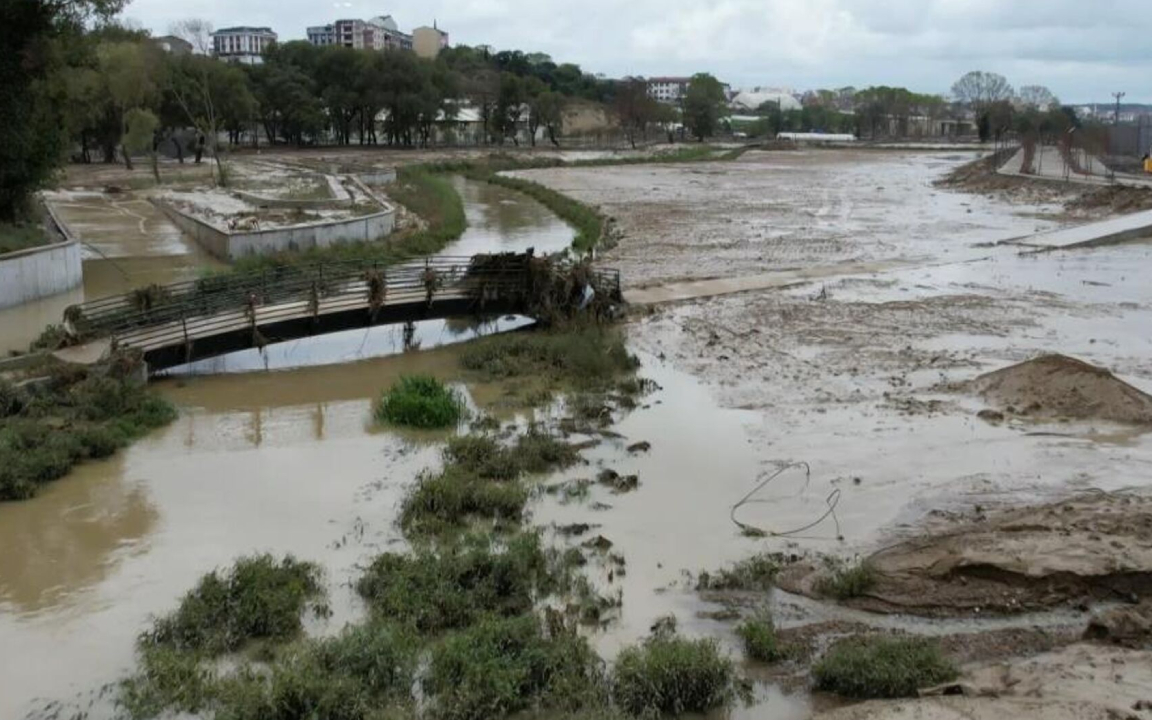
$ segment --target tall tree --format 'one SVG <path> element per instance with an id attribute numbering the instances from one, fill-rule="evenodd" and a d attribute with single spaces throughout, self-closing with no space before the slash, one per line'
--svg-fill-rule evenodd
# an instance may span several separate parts
<path id="1" fill-rule="evenodd" d="M 952 93 L 955 99 L 967 105 L 978 115 L 982 114 L 992 104 L 1001 101 L 1011 100 L 1014 94 L 1012 87 L 1004 76 L 994 73 L 979 71 L 972 71 L 963 76 L 952 85 Z"/>
<path id="2" fill-rule="evenodd" d="M 1059 100 L 1047 87 L 1039 85 L 1027 85 L 1019 88 L 1018 95 L 1018 100 L 1020 105 L 1025 108 L 1036 109 L 1043 112 L 1059 106 Z"/>
<path id="3" fill-rule="evenodd" d="M 688 85 L 683 102 L 683 124 L 700 143 L 708 136 L 715 134 L 722 118 L 726 116 L 726 98 L 723 86 L 715 77 L 704 72 L 693 76 Z"/>
<path id="4" fill-rule="evenodd" d="M 0 5 L 0 160 L 0 222 L 11 222 L 24 214 L 31 194 L 45 184 L 63 161 L 68 129 L 65 116 L 66 94 L 62 83 L 51 82 L 61 66 L 60 44 L 62 39 L 77 36 L 87 19 L 112 17 L 120 8 L 123 0 L 4 0 Z"/>
<path id="5" fill-rule="evenodd" d="M 657 118 L 658 102 L 648 95 L 646 82 L 639 78 L 626 78 L 617 84 L 612 107 L 617 120 L 632 148 L 635 148 L 637 139 L 646 137 L 647 129 Z"/>

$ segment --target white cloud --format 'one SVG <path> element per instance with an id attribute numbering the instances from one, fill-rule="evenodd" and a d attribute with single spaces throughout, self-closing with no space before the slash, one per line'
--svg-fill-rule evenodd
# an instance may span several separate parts
<path id="1" fill-rule="evenodd" d="M 1149 0 L 703 0 L 401 0 L 381 6 L 377 0 L 336 1 L 341 7 L 307 0 L 134 0 L 125 14 L 157 32 L 165 32 L 173 20 L 202 16 L 217 25 L 250 24 L 270 25 L 285 39 L 301 38 L 307 25 L 328 22 L 339 16 L 370 16 L 390 12 L 404 28 L 437 21 L 458 42 L 546 52 L 558 60 L 577 62 L 588 70 L 616 76 L 711 72 L 736 85 L 765 84 L 805 87 L 879 84 L 904 85 L 920 91 L 944 91 L 966 70 L 983 69 L 1003 73 L 1015 84 L 1047 84 L 1061 97 L 1072 101 L 1104 100 L 1112 89 L 1128 89 L 1129 99 L 1152 102 L 1152 42 L 1152 7 Z"/>

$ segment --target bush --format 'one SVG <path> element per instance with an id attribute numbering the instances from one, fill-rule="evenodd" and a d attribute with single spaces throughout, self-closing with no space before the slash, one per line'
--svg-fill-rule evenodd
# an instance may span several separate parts
<path id="1" fill-rule="evenodd" d="M 714 639 L 689 640 L 670 634 L 660 634 L 650 638 L 641 645 L 625 648 L 618 657 L 612 674 L 612 694 L 618 706 L 630 715 L 677 714 L 688 712 L 701 713 L 727 704 L 733 697 L 733 667 L 731 661 L 721 654 Z"/>
<path id="2" fill-rule="evenodd" d="M 316 655 L 305 645 L 272 664 L 269 674 L 246 668 L 221 683 L 216 693 L 214 720 L 298 720 L 314 718 L 328 720 L 367 720 L 373 716 L 374 700 L 365 687 L 351 677 L 326 673 L 317 663 Z"/>
<path id="3" fill-rule="evenodd" d="M 141 670 L 135 675 L 120 683 L 117 703 L 133 718 L 150 718 L 158 716 L 167 710 L 192 714 L 198 713 L 211 703 L 215 689 L 215 677 L 213 673 L 201 666 L 199 656 L 193 653 L 185 653 L 162 647 L 152 647 L 145 650 L 140 657 Z"/>
<path id="4" fill-rule="evenodd" d="M 461 363 L 466 369 L 478 372 L 490 378 L 540 377 L 586 389 L 608 386 L 619 374 L 634 371 L 638 365 L 636 358 L 628 353 L 621 335 L 613 330 L 589 326 L 580 330 L 498 334 L 467 343 L 461 355 Z"/>
<path id="5" fill-rule="evenodd" d="M 846 639 L 835 644 L 813 669 L 813 675 L 817 689 L 855 698 L 883 698 L 914 697 L 920 689 L 951 681 L 957 676 L 956 667 L 942 653 L 936 642 L 920 638 L 899 638 L 880 636 L 866 636 Z"/>
<path id="6" fill-rule="evenodd" d="M 379 422 L 425 429 L 438 429 L 456 425 L 465 414 L 464 403 L 457 392 L 445 386 L 440 380 L 427 376 L 403 376 L 384 394 L 376 405 L 375 414 Z"/>
<path id="7" fill-rule="evenodd" d="M 841 564 L 832 564 L 829 569 L 830 574 L 819 579 L 814 587 L 820 594 L 842 600 L 863 596 L 873 588 L 877 581 L 877 576 L 873 567 L 866 560 L 858 563 L 849 565 Z"/>
<path id="8" fill-rule="evenodd" d="M 765 612 L 760 612 L 753 617 L 741 623 L 736 629 L 736 634 L 741 638 L 745 654 L 750 659 L 763 662 L 774 662 L 783 658 L 785 653 L 778 643 L 774 623 L 770 615 Z"/>
<path id="9" fill-rule="evenodd" d="M 487 537 L 469 536 L 440 550 L 422 550 L 410 555 L 387 553 L 378 556 L 357 582 L 356 589 L 376 616 L 406 624 L 421 632 L 433 632 L 467 626 L 483 615 L 512 616 L 531 611 L 535 594 L 547 592 L 553 586 L 547 562 L 536 534 L 512 537 L 502 550 L 494 549 Z"/>
<path id="10" fill-rule="evenodd" d="M 408 633 L 383 623 L 371 622 L 365 625 L 349 627 L 339 635 L 318 642 L 316 652 L 317 663 L 325 673 L 353 678 L 361 686 L 377 698 L 407 696 L 412 683 L 416 654 L 416 642 Z"/>
<path id="11" fill-rule="evenodd" d="M 699 574 L 697 582 L 697 590 L 767 590 L 771 588 L 780 570 L 780 555 L 769 553 L 763 553 L 742 560 L 729 567 L 712 573 L 705 571 Z"/>
<path id="12" fill-rule="evenodd" d="M 155 621 L 152 629 L 141 636 L 140 643 L 144 649 L 154 646 L 213 654 L 236 650 L 252 639 L 284 640 L 298 634 L 302 628 L 301 615 L 308 602 L 323 596 L 319 568 L 311 563 L 298 561 L 289 556 L 278 562 L 269 554 L 239 559 L 225 575 L 215 571 L 203 576 L 195 588 L 184 596 L 177 611 Z"/>
<path id="13" fill-rule="evenodd" d="M 439 474 L 423 473 L 412 490 L 403 501 L 400 522 L 402 528 L 409 534 L 437 534 L 462 527 L 472 520 L 483 519 L 502 525 L 519 522 L 529 497 L 529 491 L 517 483 L 486 480 L 459 468 L 449 467 Z"/>
<path id="14" fill-rule="evenodd" d="M 151 430 L 169 423 L 176 415 L 175 409 L 164 400 L 151 394 L 142 386 L 129 380 L 108 376 L 93 376 L 82 370 L 65 369 L 55 371 L 44 385 L 17 389 L 7 384 L 0 387 L 0 500 L 24 499 L 34 495 L 39 485 L 63 477 L 77 463 L 87 459 L 107 457 Z"/>
<path id="15" fill-rule="evenodd" d="M 538 426 L 534 425 L 518 437 L 514 446 L 506 447 L 490 436 L 473 434 L 451 438 L 445 451 L 445 459 L 448 464 L 487 480 L 514 480 L 525 474 L 541 474 L 556 469 L 569 467 L 579 461 L 579 453 L 573 446 L 549 434 Z"/>
<path id="16" fill-rule="evenodd" d="M 574 710 L 598 702 L 602 681 L 601 662 L 584 639 L 569 631 L 561 631 L 551 637 L 545 636 L 537 619 L 528 614 L 504 619 L 488 618 L 447 639 L 433 650 L 425 689 L 432 699 L 432 715 L 443 720 L 482 720 L 506 715 L 530 708 Z"/>

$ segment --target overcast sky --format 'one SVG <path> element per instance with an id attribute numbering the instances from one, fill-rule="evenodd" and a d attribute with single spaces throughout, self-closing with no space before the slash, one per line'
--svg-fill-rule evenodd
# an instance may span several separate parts
<path id="1" fill-rule="evenodd" d="M 627 0 L 394 0 L 381 3 L 348 0 L 132 0 L 124 15 L 161 35 L 174 21 L 189 17 L 205 18 L 215 25 L 270 25 L 284 40 L 303 39 L 305 26 L 346 18 L 392 14 L 404 31 L 436 20 L 455 43 L 546 52 L 556 60 L 576 62 L 589 71 L 609 75 L 678 75 L 707 70 L 735 87 L 780 86 L 798 89 L 884 84 L 906 86 L 916 91 L 947 93 L 953 81 L 968 70 L 979 69 L 1003 73 L 1013 85 L 1046 84 L 1065 102 L 1108 102 L 1112 91 L 1126 90 L 1128 102 L 1152 102 L 1152 0 Z"/>

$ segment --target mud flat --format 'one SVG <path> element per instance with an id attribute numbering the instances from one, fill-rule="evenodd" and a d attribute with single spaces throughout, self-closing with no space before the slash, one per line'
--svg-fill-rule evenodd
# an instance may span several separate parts
<path id="1" fill-rule="evenodd" d="M 837 151 L 807 150 L 788 152 L 746 152 L 738 161 L 535 170 L 517 173 L 597 207 L 617 220 L 625 238 L 602 261 L 620 268 L 627 283 L 636 286 L 672 280 L 751 275 L 769 271 L 832 266 L 839 264 L 944 258 L 956 260 L 980 254 L 973 245 L 1028 235 L 1053 227 L 1058 206 L 1017 204 L 935 188 L 933 181 L 971 160 L 971 154 L 851 150 Z"/>

